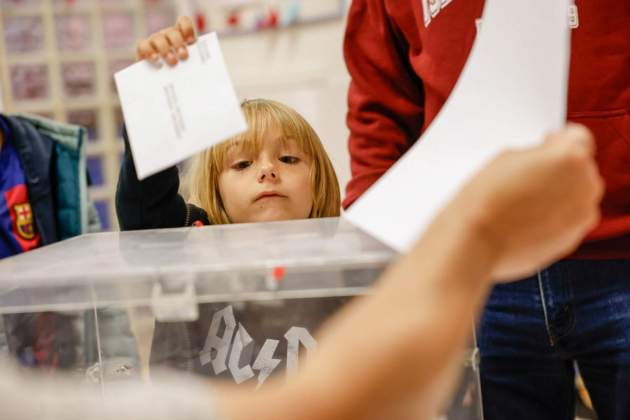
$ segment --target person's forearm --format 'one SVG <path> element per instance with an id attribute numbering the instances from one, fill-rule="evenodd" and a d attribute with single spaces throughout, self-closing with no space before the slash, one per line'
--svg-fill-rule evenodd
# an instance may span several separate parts
<path id="1" fill-rule="evenodd" d="M 391 409 L 407 400 L 417 400 L 428 392 L 436 380 L 458 359 L 471 332 L 473 316 L 487 289 L 486 280 L 494 266 L 496 253 L 483 239 L 480 212 L 470 207 L 470 200 L 467 209 L 453 202 L 436 220 L 413 250 L 386 271 L 371 295 L 354 301 L 340 312 L 322 331 L 318 352 L 308 362 L 300 376 L 285 386 L 277 385 L 250 399 L 247 394 L 236 395 L 225 392 L 224 409 L 230 420 L 248 419 L 255 414 L 256 418 L 291 419 L 357 419 L 371 417 L 381 409 Z"/>
<path id="2" fill-rule="evenodd" d="M 126 420 L 222 420 L 217 414 L 213 396 L 202 378 L 171 373 L 158 375 L 153 385 L 139 382 L 132 379 L 118 382 L 114 386 L 108 387 L 104 396 L 100 385 L 92 383 L 79 376 L 57 372 L 53 374 L 45 374 L 29 368 L 21 368 L 13 361 L 0 354 L 0 396 L 1 418 L 15 420 Z"/>
<path id="3" fill-rule="evenodd" d="M 493 269 L 497 252 L 482 240 L 482 232 L 484 224 L 480 210 L 469 206 L 476 201 L 463 198 L 458 198 L 462 204 L 454 202 L 437 218 L 414 249 L 387 271 L 372 295 L 345 310 L 345 319 L 338 317 L 322 339 L 317 361 L 312 364 L 309 374 L 325 388 L 327 376 L 336 378 L 337 389 L 332 390 L 338 397 L 336 413 L 340 419 L 363 418 L 381 408 L 388 409 L 409 399 L 418 399 L 429 391 L 434 382 L 453 361 L 460 359 L 462 350 L 470 336 L 475 312 L 487 290 L 487 278 Z"/>
<path id="4" fill-rule="evenodd" d="M 179 176 L 177 167 L 170 167 L 141 181 L 138 180 L 126 130 L 124 128 L 123 133 L 125 150 L 116 191 L 116 210 L 121 230 L 129 230 L 180 227 L 185 225 L 187 210 L 185 200 L 178 194 L 179 186 Z"/>

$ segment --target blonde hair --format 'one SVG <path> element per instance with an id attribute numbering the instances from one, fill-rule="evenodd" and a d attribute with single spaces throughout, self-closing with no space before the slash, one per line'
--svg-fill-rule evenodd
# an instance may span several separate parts
<path id="1" fill-rule="evenodd" d="M 244 147 L 257 154 L 261 146 L 263 136 L 272 127 L 277 126 L 286 138 L 294 139 L 299 147 L 310 159 L 310 185 L 313 197 L 313 204 L 309 218 L 332 217 L 340 215 L 340 194 L 338 181 L 331 162 L 316 132 L 301 115 L 291 108 L 278 102 L 264 99 L 256 99 L 243 102 L 241 106 L 249 127 L 248 131 L 210 148 L 196 156 L 193 160 L 186 177 L 186 188 L 189 202 L 206 210 L 211 224 L 227 224 L 231 223 L 223 204 L 219 188 L 219 178 L 225 167 L 228 150 L 233 146 Z"/>

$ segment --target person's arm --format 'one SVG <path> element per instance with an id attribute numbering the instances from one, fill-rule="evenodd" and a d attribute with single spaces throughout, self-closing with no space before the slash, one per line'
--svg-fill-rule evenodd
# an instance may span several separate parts
<path id="1" fill-rule="evenodd" d="M 286 385 L 276 383 L 253 394 L 230 388 L 218 388 L 217 402 L 229 420 L 242 420 L 253 418 L 278 420 L 428 418 L 444 404 L 461 362 L 461 353 L 470 335 L 474 317 L 480 308 L 493 280 L 510 280 L 529 273 L 571 252 L 589 230 L 596 225 L 599 215 L 598 204 L 604 190 L 594 161 L 592 139 L 584 128 L 572 127 L 542 146 L 525 151 L 505 153 L 480 172 L 440 213 L 413 249 L 385 272 L 372 294 L 354 301 L 341 311 L 322 331 L 317 352 L 294 381 Z"/>
<path id="2" fill-rule="evenodd" d="M 490 276 L 499 256 L 496 249 L 483 235 L 483 219 L 472 210 L 450 206 L 439 217 L 412 251 L 385 273 L 370 296 L 356 300 L 338 314 L 322 333 L 315 357 L 307 361 L 301 376 L 291 385 L 259 390 L 257 395 L 242 393 L 230 388 L 219 390 L 217 401 L 224 406 L 229 420 L 264 419 L 285 420 L 354 419 L 420 419 L 418 408 L 427 416 L 434 409 L 426 398 L 435 380 L 457 360 L 463 360 L 462 350 L 473 326 L 473 316 L 487 289 L 486 279 Z M 423 401 L 422 407 L 414 407 L 413 416 L 406 417 L 407 405 Z"/>
<path id="3" fill-rule="evenodd" d="M 177 167 L 173 166 L 143 180 L 139 181 L 136 173 L 127 133 L 125 128 L 123 134 L 125 149 L 116 194 L 116 209 L 121 230 L 127 230 L 178 227 L 188 226 L 197 221 L 206 224 L 210 224 L 206 212 L 195 205 L 187 204 L 178 193 L 179 187 L 179 175 Z M 176 25 L 155 33 L 146 38 L 139 41 L 137 48 L 137 60 L 148 60 L 156 64 L 162 59 L 170 65 L 176 65 L 179 60 L 185 60 L 188 56 L 186 45 L 194 42 L 196 37 L 192 21 L 187 17 L 181 17 Z"/>
<path id="4" fill-rule="evenodd" d="M 88 380 L 80 381 L 78 377 L 64 376 L 58 372 L 54 375 L 49 375 L 27 368 L 19 367 L 12 361 L 0 355 L 0 405 L 3 419 L 18 420 L 200 420 L 224 420 L 217 416 L 213 396 L 209 395 L 206 382 L 201 378 L 172 373 L 156 379 L 157 385 L 153 386 L 132 380 L 118 382 L 103 395 L 100 384 L 95 384 Z"/>
<path id="5" fill-rule="evenodd" d="M 406 57 L 405 43 L 400 33 L 389 18 L 383 0 L 354 0 L 350 9 L 344 43 L 344 57 L 351 79 L 348 94 L 348 105 L 347 124 L 350 130 L 349 144 L 352 178 L 347 187 L 343 206 L 347 208 L 400 158 L 420 135 L 424 119 L 424 94 L 421 80 L 412 72 Z"/>
<path id="6" fill-rule="evenodd" d="M 190 208 L 178 193 L 179 187 L 179 176 L 177 167 L 170 167 L 141 181 L 138 180 L 132 155 L 130 151 L 126 130 L 123 133 L 125 145 L 125 151 L 122 161 L 116 193 L 116 209 L 119 223 L 121 230 L 130 230 L 160 228 L 181 227 L 187 225 L 186 220 L 191 220 L 190 213 Z"/>
<path id="7" fill-rule="evenodd" d="M 304 420 L 411 419 L 430 418 L 446 400 L 457 371 L 460 353 L 470 333 L 472 320 L 491 284 L 491 280 L 509 280 L 528 273 L 572 251 L 587 232 L 597 223 L 603 186 L 594 161 L 592 140 L 583 128 L 571 128 L 544 145 L 527 151 L 506 153 L 489 164 L 443 209 L 413 249 L 385 272 L 371 295 L 354 300 L 330 321 L 321 334 L 318 350 L 289 384 L 275 379 L 257 392 L 248 387 L 210 386 L 194 378 L 155 378 L 152 389 L 137 388 L 136 384 L 114 388 L 103 401 L 98 393 L 78 388 L 71 382 L 48 382 L 14 371 L 0 362 L 0 399 L 6 418 L 25 420 L 41 418 L 43 412 L 50 419 L 78 419 L 105 420 L 127 418 L 139 419 Z"/>

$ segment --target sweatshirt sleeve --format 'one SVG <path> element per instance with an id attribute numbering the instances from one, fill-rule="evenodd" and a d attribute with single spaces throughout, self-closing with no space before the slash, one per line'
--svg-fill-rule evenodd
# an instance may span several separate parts
<path id="1" fill-rule="evenodd" d="M 173 166 L 143 180 L 139 181 L 136 174 L 133 158 L 130 150 L 126 128 L 123 133 L 125 149 L 118 181 L 116 195 L 116 211 L 121 230 L 130 230 L 181 227 L 188 225 L 200 218 L 207 224 L 207 217 L 202 210 L 186 203 L 179 193 L 179 175 L 177 167 Z"/>
<path id="2" fill-rule="evenodd" d="M 351 79 L 349 90 L 347 123 L 350 130 L 349 145 L 352 177 L 347 187 L 343 206 L 347 208 L 400 158 L 420 135 L 424 117 L 424 94 L 421 81 L 412 70 L 407 59 L 408 46 L 402 35 L 389 17 L 383 0 L 354 0 L 350 9 L 344 44 L 344 56 Z"/>

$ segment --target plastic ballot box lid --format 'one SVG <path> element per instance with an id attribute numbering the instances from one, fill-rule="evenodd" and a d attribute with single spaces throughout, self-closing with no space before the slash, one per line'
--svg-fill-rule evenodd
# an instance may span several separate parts
<path id="1" fill-rule="evenodd" d="M 300 297 L 351 296 L 370 286 L 387 263 L 395 256 L 395 252 L 340 217 L 280 222 L 222 225 L 203 227 L 101 233 L 84 235 L 0 261 L 0 313 L 10 313 L 49 310 L 76 310 L 104 306 L 152 303 L 157 318 L 180 320 L 195 319 L 194 310 L 186 303 L 217 302 Z"/>
<path id="2" fill-rule="evenodd" d="M 84 235 L 0 261 L 0 322 L 6 343 L 0 342 L 0 353 L 8 351 L 22 364 L 50 372 L 72 372 L 78 381 L 102 388 L 104 394 L 122 381 L 148 379 L 164 368 L 205 376 L 217 381 L 261 387 L 273 376 L 290 377 L 317 347 L 318 330 L 328 318 L 356 296 L 366 293 L 397 253 L 341 218 L 296 221 L 105 233 Z M 474 341 L 463 357 L 462 381 L 448 411 L 448 418 L 480 419 L 481 405 Z M 375 343 L 384 338 L 375 336 Z"/>

